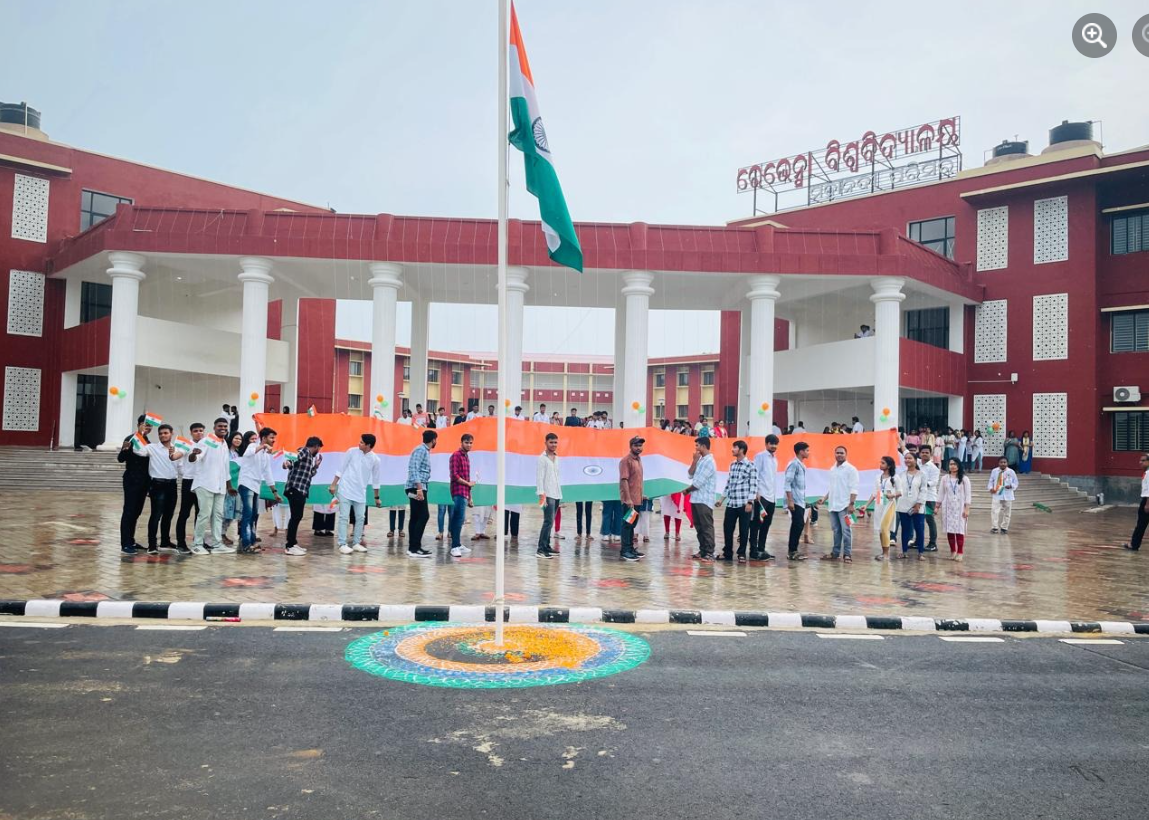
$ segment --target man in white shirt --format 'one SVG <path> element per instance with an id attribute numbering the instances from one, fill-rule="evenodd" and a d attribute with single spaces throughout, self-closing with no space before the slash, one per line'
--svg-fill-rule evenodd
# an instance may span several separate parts
<path id="1" fill-rule="evenodd" d="M 852 418 L 853 425 L 852 426 L 852 432 L 856 434 L 864 432 L 864 427 L 857 416 Z"/>
<path id="2" fill-rule="evenodd" d="M 271 456 L 277 437 L 276 430 L 266 427 L 259 430 L 259 441 L 257 445 L 248 447 L 240 458 L 239 493 L 242 509 L 239 531 L 240 542 L 239 553 L 248 554 L 260 551 L 256 546 L 255 523 L 262 484 L 267 483 L 277 503 L 282 503 L 271 469 Z"/>
<path id="3" fill-rule="evenodd" d="M 445 407 L 440 407 L 435 422 L 435 429 L 443 429 L 449 427 L 451 423 L 451 421 L 448 415 Z"/>
<path id="4" fill-rule="evenodd" d="M 925 517 L 925 524 L 928 530 L 928 542 L 924 548 L 925 552 L 937 552 L 936 538 L 937 534 L 937 527 L 935 513 L 938 501 L 938 493 L 941 476 L 941 470 L 934 460 L 932 447 L 923 444 L 919 449 L 918 454 L 919 468 L 923 475 L 923 513 Z"/>
<path id="5" fill-rule="evenodd" d="M 840 554 L 844 562 L 852 562 L 852 522 L 848 519 L 855 507 L 859 483 L 859 475 L 857 469 L 847 461 L 847 447 L 837 446 L 834 451 L 835 463 L 830 469 L 828 477 L 828 491 L 819 503 L 827 503 L 831 521 L 833 537 L 832 553 L 828 556 L 823 556 L 823 560 L 837 560 Z"/>
<path id="6" fill-rule="evenodd" d="M 230 459 L 226 438 L 228 434 L 228 419 L 222 417 L 215 420 L 212 434 L 206 436 L 193 446 L 187 457 L 188 462 L 197 464 L 192 489 L 196 496 L 199 508 L 194 530 L 194 540 L 190 550 L 194 554 L 225 553 L 235 552 L 234 548 L 224 545 L 222 538 L 222 529 L 225 495 L 237 493 L 230 483 Z M 212 545 L 204 544 L 209 525 L 212 533 Z"/>
<path id="7" fill-rule="evenodd" d="M 539 404 L 539 410 L 532 416 L 532 421 L 543 423 L 550 423 L 550 419 L 546 412 L 546 404 Z"/>
<path id="8" fill-rule="evenodd" d="M 750 528 L 750 560 L 771 560 L 775 557 L 766 550 L 766 540 L 773 520 L 777 496 L 776 489 L 777 462 L 775 453 L 779 444 L 778 434 L 771 434 L 765 437 L 765 449 L 756 455 L 753 462 L 757 479 L 756 493 Z"/>
<path id="9" fill-rule="evenodd" d="M 366 518 L 366 499 L 368 486 L 373 487 L 375 507 L 381 508 L 378 478 L 378 456 L 372 452 L 377 438 L 371 433 L 363 433 L 358 447 L 348 449 L 329 489 L 330 494 L 338 501 L 337 533 L 340 553 L 345 555 L 354 552 L 367 552 L 362 543 L 363 530 Z M 354 530 L 350 546 L 347 538 L 349 518 L 353 509 L 355 514 Z"/>
<path id="10" fill-rule="evenodd" d="M 557 433 L 547 433 L 545 440 L 545 450 L 538 458 L 536 470 L 536 487 L 540 506 L 543 510 L 544 518 L 537 545 L 537 556 L 545 558 L 552 558 L 554 554 L 550 544 L 555 515 L 562 498 L 559 463 L 557 452 L 559 439 Z"/>
<path id="11" fill-rule="evenodd" d="M 495 405 L 489 405 L 487 411 L 487 417 L 493 418 L 496 416 L 495 409 Z"/>
<path id="12" fill-rule="evenodd" d="M 165 423 L 158 426 L 158 442 L 149 444 L 145 449 L 145 453 L 149 458 L 148 469 L 150 481 L 149 492 L 151 507 L 147 528 L 148 532 L 148 554 L 157 555 L 159 550 L 172 551 L 176 549 L 171 540 L 171 525 L 178 493 L 177 462 L 184 454 L 176 451 L 172 443 L 173 427 Z M 157 541 L 159 535 L 158 530 L 162 530 L 162 540 Z"/>
<path id="13" fill-rule="evenodd" d="M 1149 528 L 1149 453 L 1142 453 L 1138 461 L 1143 472 L 1141 480 L 1137 522 L 1129 543 L 1123 545 L 1124 548 L 1133 551 L 1139 551 L 1147 528 Z"/>
<path id="14" fill-rule="evenodd" d="M 776 424 L 772 424 L 772 428 L 771 433 L 777 437 L 782 437 L 783 433 L 782 429 Z"/>
<path id="15" fill-rule="evenodd" d="M 1012 504 L 1015 498 L 1014 491 L 1018 485 L 1018 479 L 1014 470 L 1009 467 L 1007 459 L 1003 456 L 999 460 L 999 466 L 991 471 L 987 485 L 987 489 L 992 493 L 991 512 L 991 533 L 1007 533 L 1010 521 Z"/>
<path id="16" fill-rule="evenodd" d="M 802 435 L 807 432 L 804 426 L 804 421 L 799 420 L 793 430 L 793 435 Z"/>
<path id="17" fill-rule="evenodd" d="M 523 407 L 519 406 L 515 406 L 512 416 L 508 416 L 508 420 L 525 421 L 526 419 L 522 414 Z"/>
<path id="18" fill-rule="evenodd" d="M 199 465 L 190 463 L 184 457 L 177 465 L 177 470 L 180 476 L 180 510 L 176 522 L 176 549 L 181 554 L 192 554 L 186 543 L 186 524 L 194 508 L 197 515 L 199 510 L 198 500 L 191 488 Z M 204 438 L 205 432 L 205 424 L 197 422 L 190 425 L 189 430 L 193 446 Z"/>
<path id="19" fill-rule="evenodd" d="M 406 426 L 414 426 L 411 410 L 407 409 L 402 411 L 401 416 L 395 423 Z"/>

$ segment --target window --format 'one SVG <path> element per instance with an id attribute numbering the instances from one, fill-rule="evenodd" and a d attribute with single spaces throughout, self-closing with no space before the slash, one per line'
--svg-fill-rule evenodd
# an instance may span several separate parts
<path id="1" fill-rule="evenodd" d="M 80 322 L 85 323 L 111 315 L 112 288 L 110 284 L 86 282 L 81 282 L 81 299 Z"/>
<path id="2" fill-rule="evenodd" d="M 654 413 L 653 418 L 659 420 L 663 419 L 665 416 L 665 405 L 659 404 L 654 407 Z"/>
<path id="3" fill-rule="evenodd" d="M 452 369 L 451 374 L 451 381 L 452 385 L 462 385 L 463 379 L 463 373 L 461 369 Z"/>
<path id="4" fill-rule="evenodd" d="M 908 223 L 908 238 L 942 255 L 952 259 L 954 255 L 955 217 L 943 217 Z"/>
<path id="5" fill-rule="evenodd" d="M 685 369 L 681 369 L 677 371 L 677 385 L 680 387 L 688 386 L 689 382 L 689 370 Z"/>
<path id="6" fill-rule="evenodd" d="M 715 372 L 712 368 L 701 372 L 703 386 L 713 386 L 715 382 Z"/>
<path id="7" fill-rule="evenodd" d="M 902 412 L 901 421 L 906 430 L 917 429 L 926 426 L 935 431 L 943 429 L 948 422 L 948 399 L 944 397 L 923 397 L 902 399 Z"/>
<path id="8" fill-rule="evenodd" d="M 401 412 L 406 412 L 411 410 L 410 400 L 407 398 L 401 398 Z"/>
<path id="9" fill-rule="evenodd" d="M 677 405 L 676 412 L 677 418 L 682 419 L 687 419 L 689 410 L 688 405 Z"/>
<path id="10" fill-rule="evenodd" d="M 1111 251 L 1112 255 L 1149 251 L 1149 211 L 1130 215 L 1113 216 L 1111 223 Z"/>
<path id="11" fill-rule="evenodd" d="M 403 380 L 408 381 L 410 380 L 410 365 L 406 363 L 403 367 Z"/>
<path id="12" fill-rule="evenodd" d="M 348 410 L 360 410 L 362 407 L 362 396 L 359 394 L 348 394 Z"/>
<path id="13" fill-rule="evenodd" d="M 701 406 L 701 414 L 705 416 L 708 420 L 712 420 L 714 415 L 714 404 L 705 404 Z"/>
<path id="14" fill-rule="evenodd" d="M 1119 412 L 1113 414 L 1113 452 L 1144 452 L 1149 450 L 1149 412 Z"/>
<path id="15" fill-rule="evenodd" d="M 83 190 L 81 200 L 81 221 L 80 230 L 84 231 L 113 215 L 119 203 L 132 204 L 133 199 L 86 190 Z"/>
<path id="16" fill-rule="evenodd" d="M 654 374 L 654 388 L 665 388 L 665 380 L 666 376 L 665 371 L 656 371 Z"/>
<path id="17" fill-rule="evenodd" d="M 428 368 L 427 373 L 427 383 L 439 383 L 439 368 Z"/>
<path id="18" fill-rule="evenodd" d="M 949 349 L 949 308 L 945 307 L 905 311 L 905 338 L 944 349 Z"/>
<path id="19" fill-rule="evenodd" d="M 1114 313 L 1111 319 L 1111 352 L 1115 353 L 1134 352 L 1149 352 L 1149 311 Z"/>
<path id="20" fill-rule="evenodd" d="M 349 376 L 354 377 L 361 377 L 363 374 L 363 361 L 360 359 L 356 359 L 352 358 L 349 362 Z"/>
<path id="21" fill-rule="evenodd" d="M 426 412 L 432 415 L 436 414 L 438 410 L 438 401 L 434 400 L 428 400 Z"/>

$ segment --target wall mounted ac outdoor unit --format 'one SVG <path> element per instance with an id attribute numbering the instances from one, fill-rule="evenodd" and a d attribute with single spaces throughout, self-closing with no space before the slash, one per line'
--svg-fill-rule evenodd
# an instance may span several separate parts
<path id="1" fill-rule="evenodd" d="M 1141 394 L 1138 386 L 1116 386 L 1113 392 L 1113 398 L 1115 402 L 1123 403 L 1136 402 L 1141 400 Z"/>

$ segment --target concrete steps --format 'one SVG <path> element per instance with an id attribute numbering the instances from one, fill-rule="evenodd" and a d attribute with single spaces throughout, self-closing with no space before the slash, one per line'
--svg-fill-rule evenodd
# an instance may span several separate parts
<path id="1" fill-rule="evenodd" d="M 119 491 L 122 487 L 123 466 L 116 461 L 116 453 L 102 452 L 77 452 L 70 450 L 53 451 L 40 448 L 12 447 L 0 447 L 0 489 L 50 489 L 84 491 Z"/>
<path id="2" fill-rule="evenodd" d="M 1032 473 L 1019 476 L 1019 487 L 1015 492 L 1016 497 L 1013 506 L 1013 514 L 1044 514 L 1033 506 L 1036 502 L 1056 512 L 1079 511 L 1094 506 L 1094 498 L 1081 491 L 1070 487 L 1055 477 L 1039 473 Z M 973 492 L 973 501 L 970 512 L 989 512 L 992 502 L 991 495 L 986 489 L 989 473 L 970 474 Z"/>

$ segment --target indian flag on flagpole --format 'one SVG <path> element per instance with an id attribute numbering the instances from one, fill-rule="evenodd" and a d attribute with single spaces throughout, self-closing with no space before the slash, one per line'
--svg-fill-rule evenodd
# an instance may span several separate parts
<path id="1" fill-rule="evenodd" d="M 551 258 L 554 262 L 583 272 L 583 256 L 557 175 L 535 92 L 534 82 L 513 3 L 511 3 L 509 63 L 510 107 L 514 128 L 509 135 L 509 142 L 524 153 L 526 182 L 527 190 L 539 200 L 542 228 Z"/>

